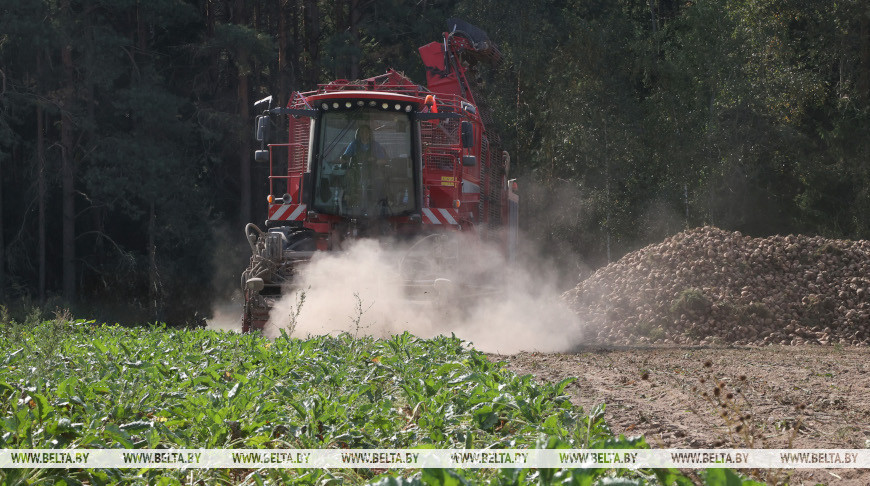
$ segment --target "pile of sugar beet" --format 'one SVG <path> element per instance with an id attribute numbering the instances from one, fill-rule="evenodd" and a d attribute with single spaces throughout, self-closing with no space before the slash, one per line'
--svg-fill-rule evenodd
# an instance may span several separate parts
<path id="1" fill-rule="evenodd" d="M 600 269 L 563 296 L 584 322 L 584 343 L 591 344 L 813 344 L 867 345 L 870 340 L 870 241 L 849 241 L 795 235 L 754 238 L 708 226 L 685 231 L 656 244 L 628 254 L 618 261 Z"/>

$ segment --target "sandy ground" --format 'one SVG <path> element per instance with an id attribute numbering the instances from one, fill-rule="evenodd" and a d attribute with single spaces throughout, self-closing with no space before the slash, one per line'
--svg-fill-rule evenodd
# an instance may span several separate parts
<path id="1" fill-rule="evenodd" d="M 505 362 L 508 368 L 520 374 L 531 374 L 539 379 L 557 382 L 570 376 L 578 379 L 567 388 L 575 403 L 589 410 L 599 403 L 606 404 L 605 417 L 615 434 L 644 435 L 651 446 L 658 448 L 864 448 L 870 446 L 870 350 L 866 348 L 823 346 L 768 346 L 764 347 L 721 348 L 678 347 L 660 348 L 582 348 L 571 354 L 522 353 L 515 355 L 490 355 L 491 359 Z M 831 469 L 827 470 L 759 471 L 755 477 L 766 482 L 800 485 L 870 485 L 870 470 Z"/>

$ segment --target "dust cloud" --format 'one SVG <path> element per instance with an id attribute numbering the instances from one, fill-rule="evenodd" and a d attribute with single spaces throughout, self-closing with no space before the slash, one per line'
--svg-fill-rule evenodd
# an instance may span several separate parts
<path id="1" fill-rule="evenodd" d="M 301 273 L 297 290 L 289 292 L 274 307 L 265 330 L 267 336 L 279 336 L 282 331 L 301 338 L 313 335 L 348 333 L 354 336 L 386 337 L 406 330 L 419 337 L 454 334 L 483 351 L 506 354 L 524 351 L 556 352 L 569 350 L 581 341 L 581 322 L 561 299 L 554 272 L 546 265 L 533 264 L 519 265 L 508 264 L 498 249 L 460 235 L 450 244 L 465 256 L 446 263 L 437 276 L 447 276 L 451 282 L 441 281 L 438 290 L 431 288 L 420 299 L 408 298 L 400 272 L 419 254 L 408 247 L 374 240 L 358 240 L 343 252 L 319 252 Z M 415 261 L 426 267 L 428 257 Z"/>
<path id="2" fill-rule="evenodd" d="M 241 328 L 242 308 L 244 299 L 240 289 L 240 271 L 244 269 L 250 256 L 250 248 L 243 236 L 243 232 L 226 224 L 216 224 L 211 227 L 212 236 L 210 240 L 212 246 L 206 250 L 211 253 L 210 261 L 212 270 L 211 275 L 210 289 L 213 301 L 206 320 L 206 328 L 210 329 L 240 332 Z"/>
<path id="3" fill-rule="evenodd" d="M 242 306 L 242 299 L 241 292 L 238 292 L 230 298 L 216 303 L 212 305 L 211 313 L 211 317 L 206 320 L 206 329 L 220 330 L 230 332 L 241 332 Z"/>

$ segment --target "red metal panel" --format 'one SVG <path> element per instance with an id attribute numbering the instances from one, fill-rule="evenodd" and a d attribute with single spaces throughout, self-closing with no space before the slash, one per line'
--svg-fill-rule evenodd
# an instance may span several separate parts
<path id="1" fill-rule="evenodd" d="M 308 98 L 309 103 L 312 103 L 327 100 L 351 98 L 360 99 L 373 99 L 395 101 L 407 103 L 417 103 L 419 107 L 423 100 L 419 97 L 403 94 L 384 91 L 362 91 L 352 90 L 350 91 L 339 91 L 313 95 Z"/>

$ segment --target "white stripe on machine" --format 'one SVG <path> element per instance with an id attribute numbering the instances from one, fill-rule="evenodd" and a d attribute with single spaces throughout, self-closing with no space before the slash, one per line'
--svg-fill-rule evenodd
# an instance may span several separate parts
<path id="1" fill-rule="evenodd" d="M 441 222 L 435 215 L 431 209 L 427 208 L 423 208 L 422 210 L 424 214 L 427 218 L 429 220 L 430 224 L 441 224 Z"/>
<path id="2" fill-rule="evenodd" d="M 457 225 L 458 223 L 457 222 L 450 213 L 451 212 L 447 209 L 440 208 L 439 210 L 442 215 L 447 222 L 452 225 Z"/>
<path id="3" fill-rule="evenodd" d="M 302 204 L 304 205 L 299 205 L 291 214 L 288 219 L 291 220 L 295 220 L 299 219 L 299 216 L 302 215 L 306 208 L 306 205 Z"/>
<path id="4" fill-rule="evenodd" d="M 451 225 L 459 225 L 456 218 L 458 217 L 455 211 L 444 208 L 423 208 L 422 210 L 424 218 L 424 223 L 436 225 L 446 224 Z"/>
<path id="5" fill-rule="evenodd" d="M 292 221 L 303 219 L 307 205 L 284 204 L 277 207 L 271 214 L 269 218 L 271 220 L 285 221 L 289 220 Z"/>

